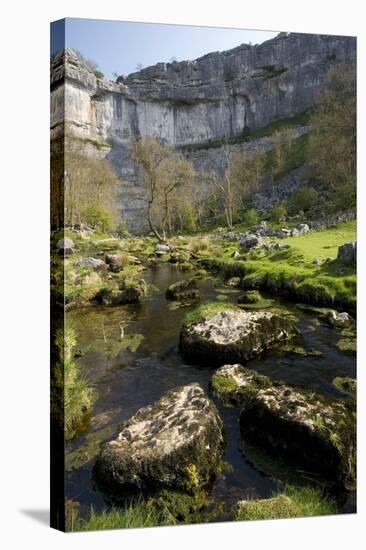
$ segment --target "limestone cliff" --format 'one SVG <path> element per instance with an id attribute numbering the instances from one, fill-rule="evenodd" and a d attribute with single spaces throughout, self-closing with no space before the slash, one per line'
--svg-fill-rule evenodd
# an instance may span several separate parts
<path id="1" fill-rule="evenodd" d="M 204 143 L 226 137 L 238 136 L 245 131 L 261 128 L 275 119 L 286 118 L 310 109 L 314 104 L 327 72 L 332 64 L 354 61 L 356 54 L 356 38 L 338 36 L 282 33 L 275 38 L 259 45 L 241 45 L 231 50 L 211 53 L 193 61 L 160 63 L 124 77 L 119 77 L 116 82 L 100 79 L 70 50 L 60 51 L 53 61 L 51 69 L 51 130 L 53 134 L 65 128 L 72 133 L 109 144 L 102 150 L 133 189 L 134 183 L 134 172 L 128 151 L 131 137 L 151 135 L 174 146 Z M 130 201 L 128 205 L 129 217 L 133 218 L 140 205 Z M 201 155 L 205 165 L 210 154 L 207 148 Z"/>

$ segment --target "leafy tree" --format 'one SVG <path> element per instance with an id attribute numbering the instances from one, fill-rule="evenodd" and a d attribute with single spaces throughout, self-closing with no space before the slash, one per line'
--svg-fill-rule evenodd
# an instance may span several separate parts
<path id="1" fill-rule="evenodd" d="M 311 187 L 307 186 L 302 186 L 296 191 L 292 194 L 288 200 L 287 207 L 290 213 L 294 214 L 302 210 L 305 212 L 309 210 L 316 204 L 317 198 L 317 194 L 315 190 Z"/>
<path id="2" fill-rule="evenodd" d="M 311 118 L 311 123 L 314 129 L 310 137 L 309 152 L 315 175 L 322 181 L 328 185 L 335 195 L 348 197 L 347 206 L 355 202 L 356 188 L 356 74 L 354 65 L 335 65 L 327 73 L 325 91 L 320 95 L 317 107 Z"/>
<path id="3" fill-rule="evenodd" d="M 161 144 L 154 138 L 149 136 L 143 139 L 134 140 L 132 144 L 132 158 L 139 172 L 139 182 L 144 191 L 138 198 L 145 202 L 148 225 L 159 241 L 165 242 L 167 231 L 172 232 L 175 223 L 187 203 L 188 192 L 195 174 L 192 164 L 181 156 L 174 153 L 171 146 Z"/>

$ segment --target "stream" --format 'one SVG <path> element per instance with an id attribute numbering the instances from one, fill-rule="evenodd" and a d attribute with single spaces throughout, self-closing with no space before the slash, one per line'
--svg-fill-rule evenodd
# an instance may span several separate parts
<path id="1" fill-rule="evenodd" d="M 198 304 L 180 304 L 165 299 L 165 291 L 169 285 L 179 280 L 192 277 L 192 273 L 182 273 L 172 264 L 161 264 L 158 268 L 145 270 L 142 275 L 148 285 L 153 285 L 153 289 L 140 305 L 109 307 L 90 307 L 67 312 L 67 319 L 76 331 L 78 339 L 79 360 L 83 374 L 98 394 L 86 431 L 66 444 L 66 473 L 65 486 L 66 498 L 80 502 L 80 515 L 87 515 L 91 505 L 98 511 L 111 506 L 92 481 L 92 467 L 101 442 L 115 437 L 119 424 L 129 418 L 140 408 L 157 401 L 168 389 L 197 381 L 209 394 L 209 383 L 214 370 L 206 366 L 187 364 L 180 355 L 178 349 L 179 334 L 184 316 Z M 305 357 L 274 350 L 264 356 L 247 362 L 246 366 L 275 379 L 279 379 L 294 385 L 323 393 L 340 394 L 331 383 L 335 376 L 356 377 L 356 358 L 340 351 L 336 346 L 341 333 L 319 321 L 319 314 L 299 308 L 294 303 L 276 299 L 272 305 L 295 316 L 304 339 L 303 346 L 322 352 L 321 357 Z M 239 499 L 269 497 L 279 487 L 274 481 L 255 468 L 246 458 L 240 446 L 239 409 L 224 407 L 220 400 L 211 396 L 218 409 L 224 425 L 226 440 L 224 460 L 232 466 L 212 483 L 212 496 L 221 502 L 226 510 Z M 225 288 L 210 278 L 196 281 L 201 293 L 200 303 L 225 299 L 235 303 L 241 290 Z M 355 512 L 355 492 L 346 494 L 341 513 Z M 119 350 L 121 327 L 126 338 L 131 340 L 131 349 Z"/>

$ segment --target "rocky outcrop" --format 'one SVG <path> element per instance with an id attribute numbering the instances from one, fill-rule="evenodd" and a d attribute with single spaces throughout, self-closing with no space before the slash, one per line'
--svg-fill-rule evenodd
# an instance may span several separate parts
<path id="1" fill-rule="evenodd" d="M 225 169 L 225 156 L 219 147 L 212 148 L 213 142 L 233 137 L 244 137 L 248 132 L 265 126 L 273 120 L 287 118 L 312 108 L 323 84 L 326 73 L 333 64 L 354 61 L 356 54 L 356 40 L 351 37 L 283 33 L 275 38 L 259 45 L 241 45 L 231 50 L 211 53 L 195 60 L 170 63 L 160 63 L 124 77 L 118 78 L 116 82 L 101 79 L 69 49 L 58 53 L 53 60 L 51 70 L 51 131 L 54 136 L 64 130 L 77 136 L 88 154 L 109 160 L 123 179 L 123 192 L 129 197 L 124 213 L 132 229 L 141 224 L 143 205 L 136 191 L 136 176 L 129 149 L 131 138 L 149 135 L 174 146 L 199 145 L 199 150 L 187 152 L 196 168 L 209 168 L 219 172 Z M 247 144 L 249 155 L 251 144 Z"/>
<path id="2" fill-rule="evenodd" d="M 196 299 L 200 297 L 200 292 L 197 286 L 195 279 L 186 279 L 170 285 L 166 291 L 166 298 L 172 300 L 179 300 Z"/>
<path id="3" fill-rule="evenodd" d="M 309 472 L 319 473 L 332 482 L 350 487 L 355 484 L 356 445 L 355 412 L 351 404 L 346 401 L 336 400 L 307 391 L 297 390 L 283 384 L 262 389 L 245 402 L 240 417 L 241 432 L 244 442 L 261 447 L 274 456 L 281 456 Z"/>
<path id="4" fill-rule="evenodd" d="M 180 351 L 188 360 L 198 360 L 211 363 L 215 365 L 231 362 L 245 361 L 262 353 L 276 343 L 290 338 L 299 332 L 293 322 L 285 317 L 268 312 L 261 311 L 253 312 L 224 310 L 208 318 L 190 323 L 184 326 L 180 335 Z"/>
<path id="5" fill-rule="evenodd" d="M 193 493 L 203 487 L 213 476 L 221 459 L 223 445 L 222 422 L 215 407 L 198 384 L 194 383 L 170 390 L 157 402 L 140 410 L 131 418 L 122 424 L 119 434 L 115 439 L 106 444 L 97 460 L 94 470 L 95 479 L 104 490 L 118 496 L 134 490 L 149 491 L 165 487 Z"/>

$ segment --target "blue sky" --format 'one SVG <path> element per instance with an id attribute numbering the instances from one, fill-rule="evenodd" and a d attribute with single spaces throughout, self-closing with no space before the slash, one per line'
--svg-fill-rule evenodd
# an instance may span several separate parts
<path id="1" fill-rule="evenodd" d="M 174 57 L 179 61 L 196 58 L 213 51 L 220 51 L 232 48 L 243 43 L 260 43 L 276 36 L 277 32 L 187 26 L 83 19 L 73 19 L 69 18 L 53 24 L 51 35 L 51 54 L 64 46 L 63 42 L 65 37 L 65 46 L 78 50 L 88 59 L 94 60 L 107 78 L 112 78 L 113 73 L 126 74 L 136 71 L 136 67 L 139 63 L 144 67 L 160 62 L 168 62 Z"/>

